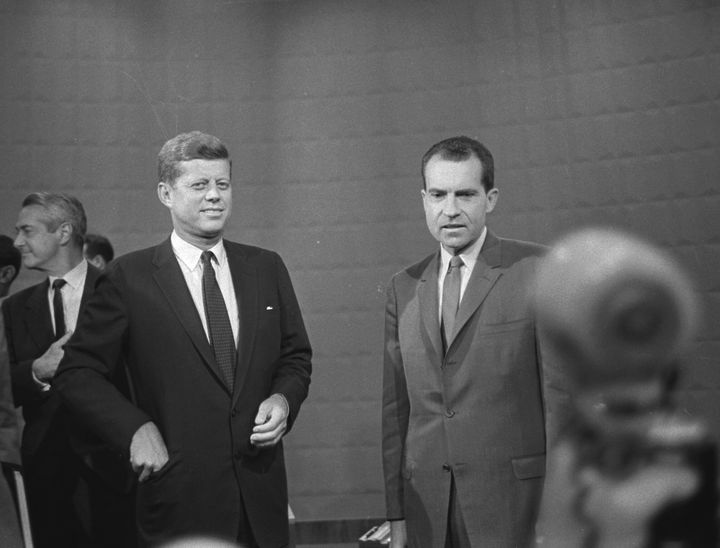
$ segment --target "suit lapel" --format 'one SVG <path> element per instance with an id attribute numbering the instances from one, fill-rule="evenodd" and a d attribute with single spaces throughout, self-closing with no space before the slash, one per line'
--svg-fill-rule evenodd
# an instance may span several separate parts
<path id="1" fill-rule="evenodd" d="M 31 336 L 38 348 L 45 348 L 54 341 L 54 333 L 50 311 L 48 298 L 49 284 L 49 278 L 46 281 L 38 285 L 26 302 L 26 307 L 27 313 L 25 317 L 27 331 Z M 81 298 L 80 310 L 82 310 L 89 296 L 94 289 L 94 285 L 100 273 L 98 269 L 88 264 L 88 268 Z"/>
<path id="2" fill-rule="evenodd" d="M 500 240 L 488 231 L 486 238 L 461 301 L 456 320 L 454 332 L 448 342 L 449 349 L 457 335 L 483 302 L 503 271 L 499 268 L 502 256 Z"/>
<path id="3" fill-rule="evenodd" d="M 233 404 L 237 399 L 249 369 L 249 363 L 255 341 L 258 322 L 257 314 L 258 308 L 259 279 L 257 269 L 245 260 L 241 251 L 226 240 L 225 247 L 237 302 L 239 321 L 239 332 L 237 346 L 236 365 L 233 395 Z"/>
<path id="4" fill-rule="evenodd" d="M 439 359 L 442 360 L 443 353 L 442 348 L 442 342 L 440 330 L 439 313 L 438 278 L 438 273 L 440 258 L 440 252 L 438 251 L 429 262 L 422 274 L 418 290 L 419 305 L 422 324 L 425 329 L 426 340 L 428 345 Z"/>
<path id="5" fill-rule="evenodd" d="M 24 318 L 26 331 L 30 336 L 38 349 L 44 350 L 54 341 L 54 332 L 50 313 L 48 297 L 49 283 L 49 278 L 45 282 L 38 284 L 26 302 L 25 307 L 26 314 Z"/>
<path id="6" fill-rule="evenodd" d="M 208 341 L 200 318 L 180 267 L 173 253 L 169 238 L 157 247 L 154 259 L 156 269 L 153 276 L 159 288 L 198 352 L 208 368 L 221 384 L 227 390 L 223 376 L 216 363 L 211 346 Z"/>

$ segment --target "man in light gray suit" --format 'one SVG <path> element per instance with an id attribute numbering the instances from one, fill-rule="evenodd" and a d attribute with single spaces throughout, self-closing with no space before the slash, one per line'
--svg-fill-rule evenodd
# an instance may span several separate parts
<path id="1" fill-rule="evenodd" d="M 486 217 L 497 205 L 492 154 L 480 143 L 467 137 L 454 137 L 437 143 L 422 157 L 423 188 L 422 195 L 428 229 L 441 245 L 439 250 L 393 277 L 389 285 L 386 312 L 383 394 L 383 455 L 388 519 L 392 522 L 393 547 L 524 547 L 531 541 L 545 472 L 546 446 L 565 420 L 563 379 L 541 348 L 529 303 L 536 262 L 545 250 L 541 245 L 498 238 L 486 228 Z"/>

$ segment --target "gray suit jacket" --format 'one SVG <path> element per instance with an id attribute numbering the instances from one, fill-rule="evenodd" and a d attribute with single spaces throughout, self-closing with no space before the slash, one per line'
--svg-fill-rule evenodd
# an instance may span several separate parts
<path id="1" fill-rule="evenodd" d="M 383 453 L 388 519 L 407 519 L 409 546 L 434 548 L 444 545 L 451 477 L 455 477 L 458 498 L 473 546 L 502 547 L 526 546 L 532 536 L 544 477 L 546 445 L 565 421 L 564 378 L 552 367 L 538 341 L 530 300 L 534 270 L 544 247 L 535 244 L 499 239 L 489 232 L 460 305 L 454 333 L 443 356 L 438 313 L 438 281 L 439 251 L 393 277 L 388 292 L 385 339 L 383 405 Z"/>

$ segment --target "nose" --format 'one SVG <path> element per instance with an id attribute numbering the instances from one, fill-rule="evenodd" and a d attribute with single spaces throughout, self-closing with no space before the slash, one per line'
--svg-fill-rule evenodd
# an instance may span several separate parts
<path id="1" fill-rule="evenodd" d="M 214 180 L 209 182 L 205 198 L 209 201 L 220 201 L 220 194 L 217 187 L 217 184 Z"/>
<path id="2" fill-rule="evenodd" d="M 19 231 L 15 238 L 13 243 L 14 247 L 19 248 L 21 248 L 24 243 L 24 238 L 22 234 Z"/>
<path id="3" fill-rule="evenodd" d="M 457 201 L 454 195 L 449 194 L 446 198 L 443 208 L 443 212 L 448 218 L 453 218 L 457 217 L 460 213 L 457 203 Z"/>

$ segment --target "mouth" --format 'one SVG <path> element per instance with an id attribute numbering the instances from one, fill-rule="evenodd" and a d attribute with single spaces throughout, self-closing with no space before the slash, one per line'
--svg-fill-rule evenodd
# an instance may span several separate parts
<path id="1" fill-rule="evenodd" d="M 446 230 L 453 230 L 465 228 L 465 224 L 456 224 L 450 223 L 452 224 L 446 224 L 441 226 L 441 229 Z"/>
<path id="2" fill-rule="evenodd" d="M 208 209 L 202 209 L 201 211 L 202 213 L 217 214 L 221 213 L 225 211 L 224 209 L 210 208 L 206 208 Z"/>

